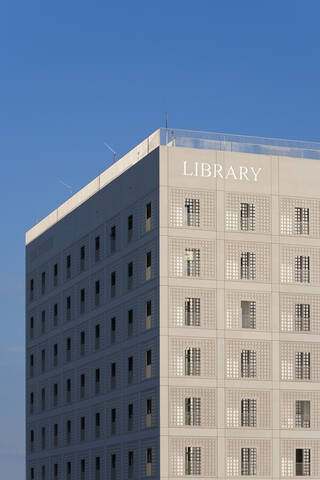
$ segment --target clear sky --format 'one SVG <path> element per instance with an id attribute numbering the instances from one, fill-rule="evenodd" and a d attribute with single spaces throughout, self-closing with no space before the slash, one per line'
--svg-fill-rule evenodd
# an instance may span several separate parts
<path id="1" fill-rule="evenodd" d="M 59 182 L 60 178 L 76 191 L 108 166 L 112 160 L 112 154 L 104 148 L 104 142 L 110 143 L 120 156 L 164 123 L 167 110 L 171 127 L 253 135 L 320 141 L 319 120 L 320 80 L 320 0 L 296 1 L 219 0 L 105 1 L 62 0 L 42 1 L 1 0 L 0 12 L 0 93 L 1 235 L 0 305 L 2 326 L 0 340 L 0 476 L 12 480 L 23 480 L 24 474 L 24 232 L 68 197 L 68 190 Z"/>

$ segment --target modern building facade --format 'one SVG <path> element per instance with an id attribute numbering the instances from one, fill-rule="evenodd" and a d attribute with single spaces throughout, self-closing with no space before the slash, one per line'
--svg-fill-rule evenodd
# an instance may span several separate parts
<path id="1" fill-rule="evenodd" d="M 26 233 L 26 241 L 27 445 L 27 480 L 207 479 L 237 479 L 256 477 L 260 479 L 320 478 L 320 145 L 185 131 L 159 129 Z"/>

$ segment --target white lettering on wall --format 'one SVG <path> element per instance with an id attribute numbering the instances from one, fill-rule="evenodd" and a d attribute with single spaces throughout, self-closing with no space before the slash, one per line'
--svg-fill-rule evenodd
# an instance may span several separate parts
<path id="1" fill-rule="evenodd" d="M 240 181 L 245 180 L 249 182 L 257 182 L 259 176 L 263 169 L 260 167 L 256 169 L 254 167 L 238 166 L 240 167 L 229 166 L 225 171 L 221 164 L 217 163 L 212 164 L 205 162 L 200 163 L 198 162 L 193 162 L 184 161 L 183 172 L 184 176 L 196 176 L 209 178 L 209 177 L 225 179 L 231 179 Z"/>

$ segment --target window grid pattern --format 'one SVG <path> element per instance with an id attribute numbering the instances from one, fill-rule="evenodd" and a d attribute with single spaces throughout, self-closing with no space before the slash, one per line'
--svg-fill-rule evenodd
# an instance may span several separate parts
<path id="1" fill-rule="evenodd" d="M 198 199 L 193 199 L 187 198 L 185 199 L 184 208 L 184 222 L 187 227 L 199 227 L 200 225 L 200 200 Z"/>
<path id="2" fill-rule="evenodd" d="M 272 373 L 272 365 L 271 342 L 265 341 L 253 341 L 225 340 L 225 377 L 228 379 L 237 379 L 270 380 Z M 249 352 L 256 352 L 254 354 Z M 245 376 L 247 375 L 254 375 L 252 376 Z"/>
<path id="3" fill-rule="evenodd" d="M 280 428 L 292 430 L 297 429 L 301 431 L 301 427 L 297 424 L 296 413 L 296 401 L 310 401 L 310 425 L 307 430 L 320 430 L 320 393 L 316 392 L 301 390 L 301 392 L 293 391 L 282 391 L 280 393 Z"/>
<path id="4" fill-rule="evenodd" d="M 216 292 L 215 290 L 179 288 L 170 288 L 169 293 L 169 327 L 188 327 L 192 325 L 186 325 L 186 305 L 187 299 L 198 299 L 194 303 L 195 311 L 199 319 L 199 326 L 202 328 L 216 328 Z"/>
<path id="5" fill-rule="evenodd" d="M 280 245 L 280 283 L 295 284 L 320 285 L 320 248 L 315 248 L 302 246 L 300 247 L 288 245 Z"/>
<path id="6" fill-rule="evenodd" d="M 254 447 L 245 447 L 241 449 L 241 476 L 255 476 L 257 472 L 257 449 Z"/>
<path id="7" fill-rule="evenodd" d="M 241 390 L 231 389 L 226 391 L 225 396 L 226 408 L 225 412 L 226 418 L 226 424 L 227 428 L 242 428 L 242 422 L 241 413 L 242 401 L 248 399 L 254 400 L 256 405 L 256 425 L 250 425 L 263 429 L 268 429 L 272 428 L 272 423 L 271 392 L 258 390 Z"/>
<path id="8" fill-rule="evenodd" d="M 246 474 L 242 472 L 242 461 L 244 457 L 243 449 L 256 450 L 255 454 L 256 458 L 256 477 L 269 478 L 272 474 L 272 440 L 250 439 L 226 439 L 226 475 L 228 478 L 233 477 L 237 477 L 241 478 Z"/>
<path id="9" fill-rule="evenodd" d="M 280 198 L 280 234 L 288 236 L 309 236 L 313 238 L 320 238 L 320 201 L 316 199 L 286 198 Z"/>
<path id="10" fill-rule="evenodd" d="M 173 337 L 175 338 L 170 338 L 169 351 L 169 375 L 172 377 L 181 377 L 186 375 L 185 365 L 186 358 L 186 354 L 190 349 L 194 349 L 200 352 L 200 357 L 201 363 L 200 367 L 201 377 L 215 378 L 215 365 L 216 361 L 215 356 L 215 341 L 211 340 L 195 338 L 194 339 Z"/>
<path id="11" fill-rule="evenodd" d="M 245 291 L 226 291 L 225 298 L 225 324 L 227 329 L 237 330 L 242 328 L 242 308 L 241 301 L 247 301 L 251 303 L 255 302 L 255 330 L 260 331 L 270 331 L 271 326 L 270 323 L 270 303 L 271 299 L 270 294 L 266 293 L 251 292 Z"/>
<path id="12" fill-rule="evenodd" d="M 189 278 L 188 269 L 190 266 L 190 274 L 192 274 L 192 278 L 207 279 L 216 279 L 216 244 L 214 241 L 183 239 L 169 238 L 169 276 L 174 277 L 182 277 Z M 197 255 L 200 257 L 199 267 L 196 266 Z M 192 265 L 196 267 L 192 271 Z"/>
<path id="13" fill-rule="evenodd" d="M 225 192 L 225 229 L 228 231 L 245 231 L 249 233 L 255 233 L 266 234 L 271 232 L 271 198 L 268 196 L 258 195 L 254 195 L 243 193 L 237 193 Z"/>
<path id="14" fill-rule="evenodd" d="M 188 477 L 194 475 L 204 477 L 216 477 L 216 444 L 215 440 L 198 437 L 193 437 L 187 438 L 181 437 L 177 438 L 173 437 L 169 437 L 169 473 L 170 477 Z M 190 459 L 195 468 L 188 470 Z M 199 460 L 200 462 L 200 472 L 199 469 Z"/>
<path id="15" fill-rule="evenodd" d="M 306 343 L 284 342 L 280 342 L 280 379 L 283 381 L 309 381 L 317 382 L 320 378 L 320 345 L 316 343 Z"/>
<path id="16" fill-rule="evenodd" d="M 266 283 L 270 282 L 271 274 L 270 260 L 271 256 L 271 249 L 270 245 L 266 244 L 249 242 L 245 243 L 226 241 L 225 244 L 225 276 L 226 280 L 252 280 Z"/>
<path id="17" fill-rule="evenodd" d="M 196 398 L 200 399 L 200 423 L 197 428 L 205 427 L 206 428 L 215 426 L 216 418 L 216 394 L 214 389 L 206 388 L 189 388 L 169 387 L 169 425 L 172 427 L 182 427 L 185 425 L 186 413 L 186 404 L 185 400 L 191 398 Z"/>
<path id="18" fill-rule="evenodd" d="M 280 319 L 281 331 L 286 332 L 309 333 L 320 334 L 320 296 L 314 295 L 302 295 L 300 294 L 296 295 L 280 294 Z M 307 330 L 308 324 L 309 326 L 309 330 Z"/>
<path id="19" fill-rule="evenodd" d="M 296 478 L 296 468 L 303 468 L 303 466 L 296 466 L 296 449 L 303 449 L 310 450 L 310 455 L 308 455 L 306 451 L 306 457 L 302 459 L 307 461 L 307 454 L 310 458 L 310 475 L 305 475 L 312 478 L 320 478 L 320 440 L 309 438 L 311 439 L 294 439 L 296 440 L 282 439 L 280 442 L 280 460 L 281 478 Z M 304 473 L 308 473 L 306 469 Z"/>
<path id="20" fill-rule="evenodd" d="M 192 191 L 181 189 L 169 189 L 169 226 L 173 228 L 199 228 L 203 230 L 215 230 L 216 226 L 216 193 L 208 191 Z M 196 201 L 195 206 L 198 204 L 199 216 L 199 222 L 194 222 L 195 224 L 188 225 L 185 218 L 186 201 L 192 203 L 193 200 Z"/>

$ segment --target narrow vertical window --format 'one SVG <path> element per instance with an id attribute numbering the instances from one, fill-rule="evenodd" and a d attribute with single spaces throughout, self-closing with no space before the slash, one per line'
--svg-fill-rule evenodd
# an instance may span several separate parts
<path id="1" fill-rule="evenodd" d="M 69 279 L 70 279 L 71 275 L 71 255 L 67 255 L 66 260 L 66 278 Z"/>
<path id="2" fill-rule="evenodd" d="M 58 305 L 56 302 L 53 307 L 53 324 L 55 328 L 58 324 Z"/>
<path id="3" fill-rule="evenodd" d="M 132 478 L 133 474 L 133 469 L 134 455 L 133 451 L 129 451 L 128 454 L 128 477 L 131 478 Z"/>
<path id="4" fill-rule="evenodd" d="M 66 360 L 68 363 L 71 359 L 71 338 L 69 337 L 67 337 L 66 342 Z"/>
<path id="5" fill-rule="evenodd" d="M 111 293 L 110 291 L 111 297 L 114 297 L 116 292 L 116 272 L 114 271 L 112 272 L 111 273 Z"/>
<path id="6" fill-rule="evenodd" d="M 255 280 L 256 276 L 256 257 L 255 253 L 249 252 L 243 252 L 241 253 L 240 262 L 240 267 L 241 279 L 251 280 Z"/>
<path id="7" fill-rule="evenodd" d="M 241 475 L 246 476 L 255 476 L 257 473 L 257 449 L 255 448 L 241 448 Z"/>
<path id="8" fill-rule="evenodd" d="M 128 218 L 128 241 L 129 243 L 132 239 L 133 235 L 133 215 L 129 215 Z"/>
<path id="9" fill-rule="evenodd" d="M 128 405 L 128 431 L 132 431 L 133 427 L 133 404 L 131 403 L 129 404 Z"/>
<path id="10" fill-rule="evenodd" d="M 296 234 L 301 235 L 309 235 L 309 208 L 297 207 L 295 209 L 295 228 Z"/>
<path id="11" fill-rule="evenodd" d="M 310 331 L 310 304 L 296 304 L 295 307 L 295 330 L 298 331 Z"/>
<path id="12" fill-rule="evenodd" d="M 152 426 L 152 399 L 147 399 L 146 402 L 146 427 L 149 428 Z"/>
<path id="13" fill-rule="evenodd" d="M 85 439 L 85 427 L 86 429 L 85 422 L 86 424 L 85 420 L 85 417 L 83 416 L 81 417 L 80 418 L 80 441 L 84 441 Z"/>
<path id="14" fill-rule="evenodd" d="M 32 316 L 31 315 L 29 324 L 30 332 L 30 338 L 31 340 L 34 336 L 34 317 Z"/>
<path id="15" fill-rule="evenodd" d="M 151 300 L 148 300 L 146 303 L 146 329 L 150 329 L 152 325 L 152 304 Z"/>
<path id="16" fill-rule="evenodd" d="M 66 299 L 66 319 L 69 321 L 71 318 L 71 296 L 68 296 Z"/>
<path id="17" fill-rule="evenodd" d="M 310 352 L 296 352 L 296 360 L 295 364 L 296 370 L 295 369 L 296 375 L 296 379 L 306 380 L 310 380 Z"/>
<path id="18" fill-rule="evenodd" d="M 100 259 L 100 236 L 96 236 L 98 237 L 95 237 L 95 260 L 97 263 Z"/>
<path id="19" fill-rule="evenodd" d="M 256 327 L 256 302 L 254 301 L 241 301 L 241 312 L 242 328 L 246 328 L 255 329 Z"/>
<path id="20" fill-rule="evenodd" d="M 152 476 L 152 448 L 147 448 L 146 455 L 146 476 Z"/>
<path id="21" fill-rule="evenodd" d="M 199 227 L 200 225 L 200 200 L 198 199 L 185 199 L 185 225 L 188 226 L 195 227 Z"/>
<path id="22" fill-rule="evenodd" d="M 100 438 L 100 413 L 98 412 L 96 412 L 95 417 L 95 436 L 97 439 Z"/>
<path id="23" fill-rule="evenodd" d="M 251 378 L 256 377 L 257 373 L 256 362 L 256 351 L 252 350 L 242 350 L 241 353 L 241 377 L 246 378 Z"/>
<path id="24" fill-rule="evenodd" d="M 240 206 L 240 229 L 243 231 L 254 231 L 255 229 L 255 205 L 247 203 L 241 203 Z"/>
<path id="25" fill-rule="evenodd" d="M 117 363 L 113 362 L 111 364 L 111 389 L 117 388 L 116 387 L 116 364 Z"/>
<path id="26" fill-rule="evenodd" d="M 43 335 L 46 331 L 46 312 L 44 309 L 41 313 L 41 331 Z"/>
<path id="27" fill-rule="evenodd" d="M 100 302 L 100 282 L 101 281 L 97 280 L 95 282 L 95 306 L 99 306 Z"/>
<path id="28" fill-rule="evenodd" d="M 296 450 L 296 476 L 310 476 L 311 474 L 311 452 L 309 448 L 299 448 L 297 449 Z"/>
<path id="29" fill-rule="evenodd" d="M 128 289 L 131 289 L 133 285 L 133 262 L 129 262 L 128 265 Z"/>
<path id="30" fill-rule="evenodd" d="M 128 312 L 128 335 L 129 337 L 133 335 L 133 311 L 131 308 Z"/>
<path id="31" fill-rule="evenodd" d="M 151 229 L 151 217 L 152 215 L 151 202 L 147 204 L 146 205 L 145 209 L 146 219 L 146 223 L 145 228 L 146 232 L 149 232 Z"/>
<path id="32" fill-rule="evenodd" d="M 116 227 L 115 225 L 111 227 L 110 232 L 110 253 L 114 253 L 116 250 Z"/>
<path id="33" fill-rule="evenodd" d="M 257 419 L 256 421 L 257 412 L 256 399 L 250 399 L 246 398 L 241 400 L 241 426 L 246 427 L 256 427 L 256 425 Z"/>
<path id="34" fill-rule="evenodd" d="M 101 369 L 97 368 L 95 370 L 95 393 L 98 394 L 100 393 L 100 370 Z"/>
<path id="35" fill-rule="evenodd" d="M 185 425 L 192 426 L 200 426 L 201 424 L 201 401 L 200 397 L 187 397 L 189 398 L 185 398 Z"/>
<path id="36" fill-rule="evenodd" d="M 112 317 L 111 319 L 110 334 L 110 341 L 111 343 L 115 343 L 116 339 L 116 317 Z"/>
<path id="37" fill-rule="evenodd" d="M 197 277 L 195 276 L 200 276 L 200 250 L 195 248 L 186 248 L 185 251 L 185 275 L 188 276 Z"/>
<path id="38" fill-rule="evenodd" d="M 34 297 L 34 279 L 31 279 L 30 282 L 30 301 L 33 301 Z"/>
<path id="39" fill-rule="evenodd" d="M 58 283 L 58 264 L 56 264 L 58 263 L 54 264 L 53 271 L 53 283 L 54 287 L 57 287 Z"/>
<path id="40" fill-rule="evenodd" d="M 148 350 L 146 353 L 146 378 L 151 378 L 152 374 L 152 350 Z"/>
<path id="41" fill-rule="evenodd" d="M 186 298 L 185 299 L 185 325 L 188 326 L 200 326 L 200 298 L 194 298 L 188 297 Z"/>
<path id="42" fill-rule="evenodd" d="M 151 266 L 152 260 L 151 251 L 150 251 L 146 253 L 146 281 L 150 280 L 151 278 Z"/>
<path id="43" fill-rule="evenodd" d="M 44 294 L 46 289 L 46 273 L 44 272 L 42 272 L 41 277 L 41 293 Z"/>
<path id="44" fill-rule="evenodd" d="M 83 287 L 80 291 L 80 313 L 84 313 L 85 311 L 85 290 Z"/>
<path id="45" fill-rule="evenodd" d="M 81 246 L 80 251 L 80 272 L 83 272 L 85 269 L 85 246 Z"/>
<path id="46" fill-rule="evenodd" d="M 80 334 L 80 356 L 84 356 L 85 354 L 85 331 L 81 331 Z"/>
<path id="47" fill-rule="evenodd" d="M 131 357 L 128 357 L 128 383 L 131 384 L 133 380 L 133 356 L 129 356 Z"/>
<path id="48" fill-rule="evenodd" d="M 111 434 L 116 434 L 116 416 L 117 416 L 116 412 L 116 408 L 112 408 L 111 411 Z"/>
<path id="49" fill-rule="evenodd" d="M 200 348 L 194 347 L 190 347 L 185 350 L 185 375 L 188 376 L 200 376 L 201 372 L 201 363 Z"/>
<path id="50" fill-rule="evenodd" d="M 310 283 L 310 256 L 296 256 L 295 259 L 295 281 L 298 283 Z"/>
<path id="51" fill-rule="evenodd" d="M 95 327 L 95 348 L 97 351 L 100 347 L 100 324 L 97 324 Z"/>
<path id="52" fill-rule="evenodd" d="M 201 447 L 185 447 L 185 475 L 201 475 Z"/>
<path id="53" fill-rule="evenodd" d="M 296 409 L 295 424 L 296 428 L 310 428 L 310 401 L 308 400 L 296 400 L 295 405 Z"/>
<path id="54" fill-rule="evenodd" d="M 86 385 L 85 378 L 85 374 L 81 374 L 80 377 L 80 398 L 83 399 L 84 399 L 85 395 L 85 383 Z"/>

